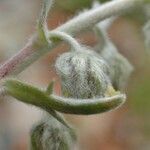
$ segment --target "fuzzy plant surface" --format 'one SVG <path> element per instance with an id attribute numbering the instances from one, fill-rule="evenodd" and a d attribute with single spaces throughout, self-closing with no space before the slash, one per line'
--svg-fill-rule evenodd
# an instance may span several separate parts
<path id="1" fill-rule="evenodd" d="M 83 99 L 87 98 L 100 97 L 104 97 L 109 86 L 111 86 L 111 83 L 107 75 L 108 69 L 107 63 L 99 56 L 97 56 L 97 55 L 94 51 L 88 50 L 88 48 L 83 47 L 82 49 L 77 51 L 64 53 L 64 54 L 59 57 L 56 62 L 56 69 L 61 79 L 62 89 L 63 95 L 66 97 L 71 97 Z"/>
<path id="2" fill-rule="evenodd" d="M 112 17 L 114 18 L 109 18 L 109 19 L 104 21 L 100 23 L 96 26 L 97 36 L 101 35 L 101 36 L 103 39 L 103 45 L 97 45 L 96 48 L 97 53 L 101 55 L 101 56 L 109 65 L 111 69 L 108 75 L 112 82 L 113 87 L 117 90 L 122 90 L 124 89 L 131 74 L 133 70 L 133 66 L 130 63 L 124 56 L 119 53 L 119 51 L 113 42 L 112 42 L 107 33 L 107 29 L 116 18 Z"/>
<path id="3" fill-rule="evenodd" d="M 31 131 L 31 150 L 65 150 L 69 150 L 73 149 L 74 143 L 75 145 L 76 137 L 68 128 L 63 125 L 57 120 L 53 117 L 52 116 L 48 116 L 48 117 L 44 119 L 44 120 L 40 122 L 36 125 L 35 125 Z"/>
<path id="4" fill-rule="evenodd" d="M 85 11 L 62 25 L 51 31 L 48 30 L 46 20 L 50 9 L 54 2 L 51 0 L 42 0 L 41 10 L 37 24 L 37 28 L 36 32 L 23 49 L 0 66 L 0 96 L 11 96 L 24 103 L 35 106 L 42 110 L 47 112 L 47 117 L 43 119 L 32 128 L 31 133 L 31 139 L 30 146 L 31 150 L 73 150 L 77 143 L 77 137 L 76 132 L 70 123 L 67 122 L 61 113 L 81 115 L 89 115 L 111 111 L 121 106 L 126 101 L 126 96 L 123 92 L 123 90 L 131 73 L 133 68 L 126 58 L 119 53 L 114 43 L 108 38 L 107 29 L 116 18 L 134 8 L 143 5 L 149 1 L 142 0 L 118 0 L 110 1 L 107 3 L 98 5 L 90 10 Z M 69 52 L 64 53 L 57 58 L 55 65 L 56 71 L 61 80 L 62 94 L 61 96 L 57 96 L 53 90 L 54 81 L 50 82 L 46 90 L 42 90 L 38 87 L 33 86 L 16 79 L 14 76 L 16 76 L 22 71 L 45 54 L 57 46 L 61 42 L 66 42 L 70 47 Z M 80 44 L 74 37 L 79 33 L 90 29 L 94 29 L 96 35 L 99 39 L 103 39 L 103 43 L 92 47 Z M 149 35 L 146 35 L 147 41 L 146 43 L 149 45 Z M 144 29 L 149 31 L 149 22 Z"/>

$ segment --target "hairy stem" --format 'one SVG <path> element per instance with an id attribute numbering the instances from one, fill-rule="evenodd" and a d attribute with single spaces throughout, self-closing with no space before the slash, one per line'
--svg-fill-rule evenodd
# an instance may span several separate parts
<path id="1" fill-rule="evenodd" d="M 112 16 L 118 15 L 117 16 L 122 14 L 143 2 L 145 1 L 143 0 L 115 0 L 102 5 L 94 9 L 81 14 L 82 15 L 80 15 L 69 21 L 65 24 L 55 29 L 61 31 L 66 32 L 72 35 L 79 33 L 79 32 L 87 29 L 92 27 L 99 22 L 103 20 Z"/>
<path id="2" fill-rule="evenodd" d="M 71 46 L 71 50 L 76 51 L 80 50 L 81 48 L 80 44 L 72 37 L 69 35 L 63 32 L 55 30 L 56 31 L 53 31 L 49 33 L 49 37 L 50 39 L 55 41 L 55 39 L 58 40 L 56 39 L 61 40 L 62 40 L 66 42 Z"/>
<path id="3" fill-rule="evenodd" d="M 131 9 L 142 2 L 144 1 L 142 0 L 117 0 L 108 3 L 97 8 L 93 10 L 91 10 L 76 17 L 69 21 L 63 25 L 55 29 L 56 31 L 60 31 L 68 33 L 71 35 L 74 35 L 91 27 L 101 21 L 109 17 L 123 13 L 128 10 Z M 0 79 L 12 75 L 16 75 L 18 74 L 42 56 L 48 52 L 58 44 L 57 42 L 52 42 L 48 46 L 46 42 L 45 45 L 42 44 L 38 36 L 34 36 L 30 42 L 21 50 L 14 56 L 13 56 L 3 64 L 0 67 Z M 50 32 L 46 35 L 49 37 Z"/>
<path id="4" fill-rule="evenodd" d="M 41 56 L 47 52 L 48 52 L 49 48 L 49 46 L 47 45 L 43 45 L 43 44 L 39 42 L 37 35 L 33 36 L 35 37 L 32 37 L 23 49 L 22 49 L 15 55 L 8 60 L 3 64 L 0 67 L 0 79 L 4 78 L 5 77 L 16 75 L 18 74 L 31 64 Z"/>

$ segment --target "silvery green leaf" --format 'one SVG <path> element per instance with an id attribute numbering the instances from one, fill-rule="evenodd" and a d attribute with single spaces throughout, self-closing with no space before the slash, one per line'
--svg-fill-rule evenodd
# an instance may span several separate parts
<path id="1" fill-rule="evenodd" d="M 102 97 L 84 99 L 80 98 L 80 99 L 71 98 L 67 98 L 53 94 L 49 95 L 43 91 L 31 85 L 12 79 L 6 79 L 1 83 L 7 94 L 17 99 L 18 100 L 27 104 L 33 105 L 42 109 L 53 115 L 58 120 L 65 126 L 70 129 L 72 129 L 73 128 L 67 125 L 66 126 L 66 122 L 58 113 L 58 115 L 53 113 L 52 110 L 55 110 L 63 113 L 76 114 L 87 115 L 99 113 L 107 112 L 119 107 L 120 106 L 124 103 L 126 99 L 125 95 L 115 91 L 114 90 L 111 86 L 108 86 L 107 90 L 106 91 L 106 96 L 101 98 Z M 62 119 L 59 118 L 61 117 Z"/>

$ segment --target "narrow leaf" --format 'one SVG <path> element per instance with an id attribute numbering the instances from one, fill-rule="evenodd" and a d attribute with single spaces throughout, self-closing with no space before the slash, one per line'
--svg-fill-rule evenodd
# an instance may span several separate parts
<path id="1" fill-rule="evenodd" d="M 108 111 L 109 111 L 118 107 L 125 102 L 126 96 L 123 94 L 119 94 L 114 96 L 101 98 L 89 99 L 77 99 L 79 100 L 74 99 L 66 98 L 54 95 L 51 95 L 49 96 L 44 92 L 35 87 L 32 86 L 13 79 L 7 79 L 9 80 L 5 80 L 4 85 L 3 83 L 5 90 L 6 88 L 7 93 L 20 101 L 39 107 L 45 110 L 46 111 L 53 109 L 64 113 L 75 114 L 93 114 L 102 113 Z"/>

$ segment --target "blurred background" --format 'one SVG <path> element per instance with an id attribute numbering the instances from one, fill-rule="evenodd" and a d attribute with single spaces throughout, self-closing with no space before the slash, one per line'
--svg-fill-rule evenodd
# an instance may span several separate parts
<path id="1" fill-rule="evenodd" d="M 124 106 L 114 111 L 98 115 L 86 116 L 66 115 L 66 118 L 78 129 L 79 137 L 79 144 L 80 150 L 150 150 L 150 86 L 150 56 L 149 52 L 145 50 L 143 34 L 141 30 L 146 20 L 141 9 L 138 9 L 130 12 L 116 20 L 112 25 L 109 31 L 110 37 L 117 47 L 121 54 L 122 54 L 132 63 L 135 68 L 133 72 L 126 88 L 127 97 L 127 101 Z M 40 7 L 40 0 L 0 0 L 0 62 L 2 63 L 18 51 L 26 43 L 28 38 L 33 34 L 35 30 L 36 20 L 38 16 Z M 0 100 L 0 150 L 27 150 L 29 141 L 29 133 L 32 127 L 43 115 L 42 111 L 32 106 L 26 105 L 11 98 L 9 97 Z M 63 52 L 67 51 L 67 46 L 63 44 L 58 47 L 47 55 L 43 57 L 21 73 L 18 78 L 29 83 L 42 88 L 46 87 L 51 80 L 55 78 L 56 82 L 55 89 L 58 94 L 60 94 L 60 82 L 56 74 L 54 66 L 56 58 Z M 91 7 L 93 0 L 57 0 L 49 14 L 48 23 L 49 29 L 53 29 L 62 24 L 74 16 L 78 14 L 78 12 Z M 77 38 L 81 43 L 93 46 L 98 42 L 92 31 L 87 31 L 77 36 Z M 106 2 L 106 0 L 101 0 L 101 2 Z"/>

